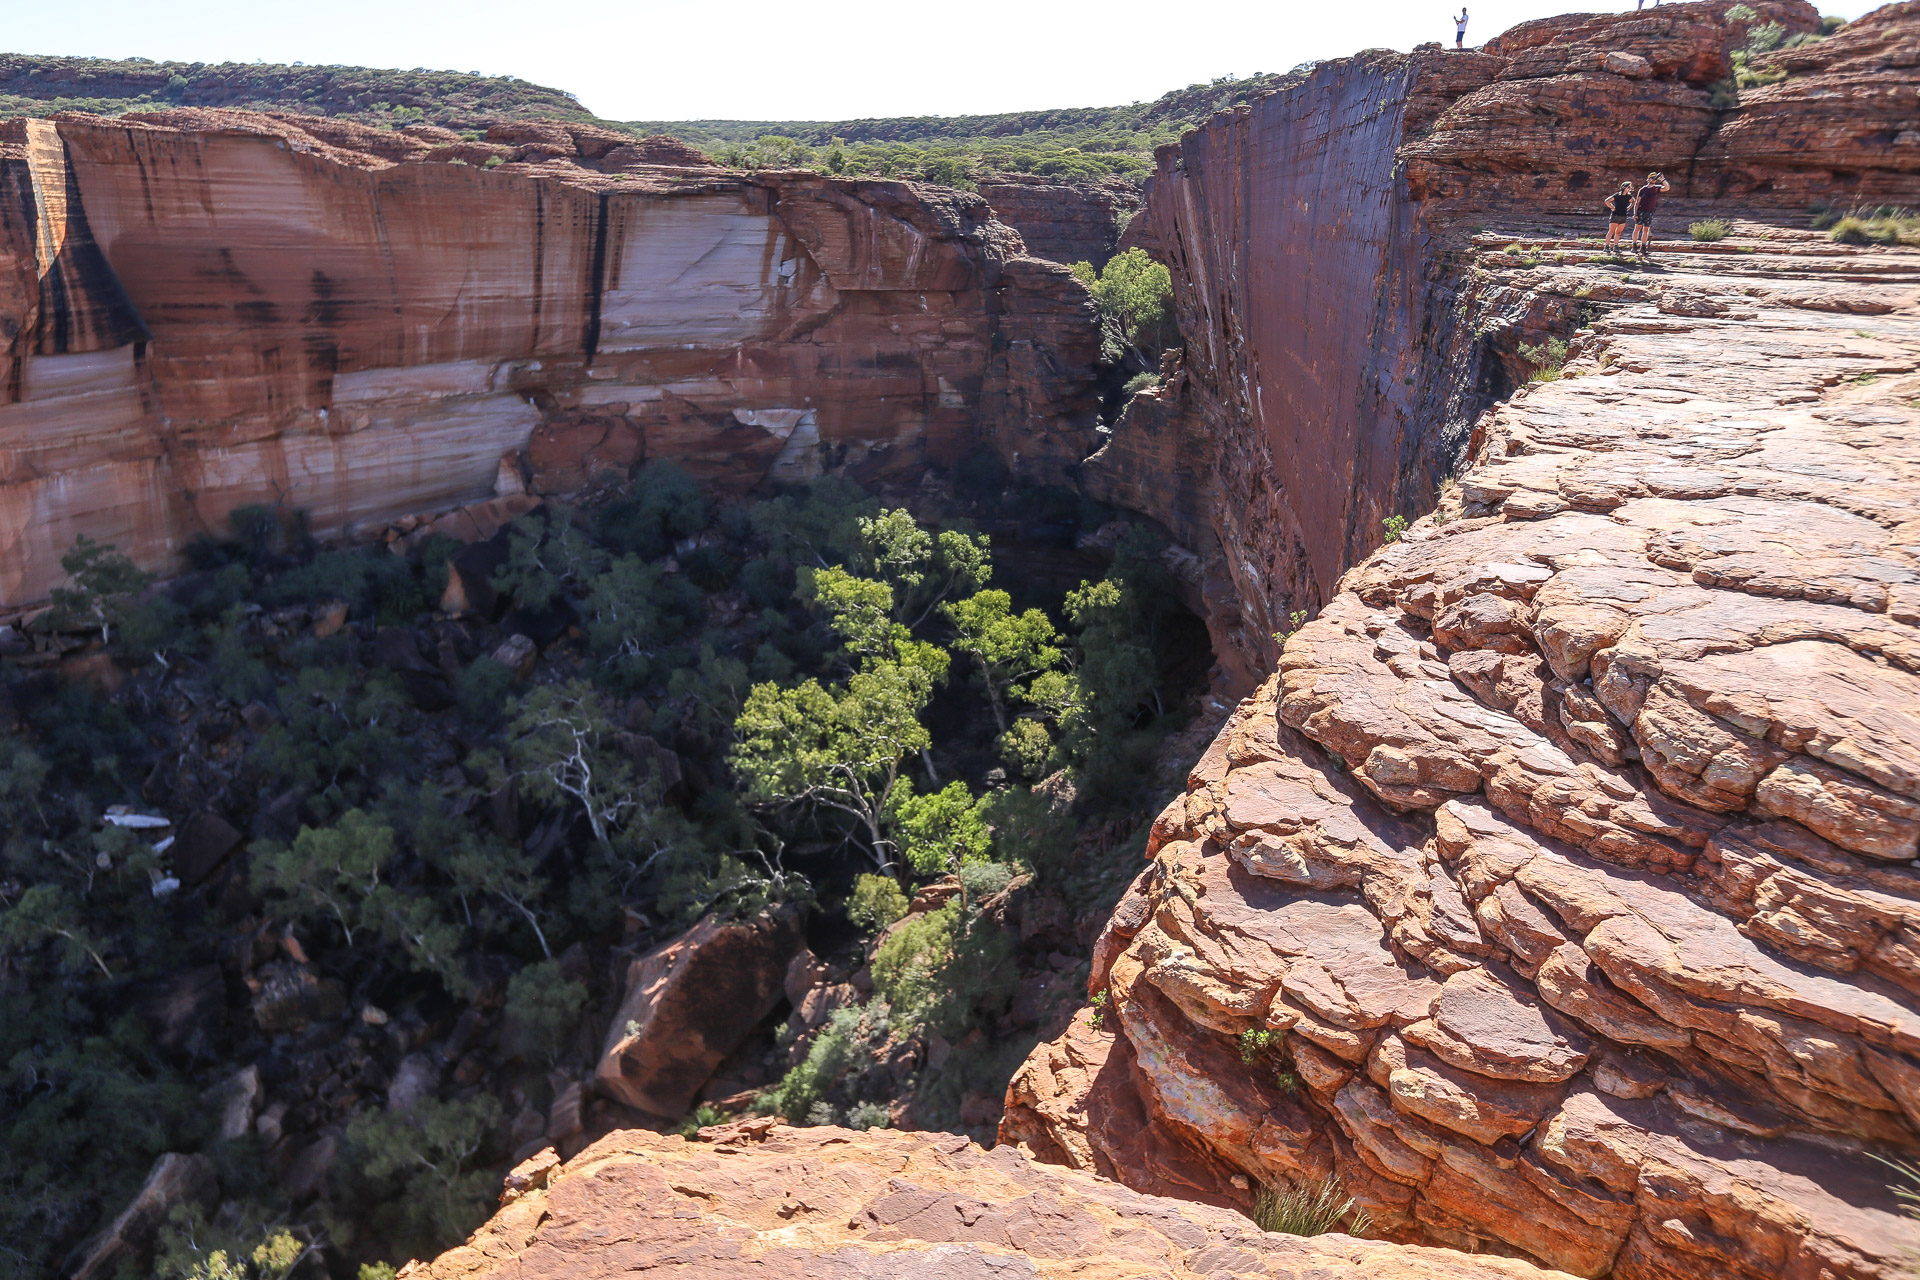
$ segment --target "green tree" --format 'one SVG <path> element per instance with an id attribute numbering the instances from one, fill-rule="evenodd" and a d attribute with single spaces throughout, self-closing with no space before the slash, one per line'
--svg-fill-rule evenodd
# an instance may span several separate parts
<path id="1" fill-rule="evenodd" d="M 898 845 L 910 867 L 919 875 L 938 875 L 986 858 L 992 838 L 985 817 L 985 803 L 975 799 L 964 782 L 955 780 L 939 790 L 922 795 L 914 795 L 910 780 L 902 778 L 889 799 Z"/>
<path id="2" fill-rule="evenodd" d="M 521 516 L 508 527 L 509 559 L 493 572 L 491 584 L 524 609 L 542 611 L 603 570 L 608 556 L 574 523 L 571 507 L 555 503 L 551 509 Z"/>
<path id="3" fill-rule="evenodd" d="M 932 738 L 918 719 L 936 682 L 931 664 L 879 660 L 854 673 L 843 686 L 829 688 L 812 679 L 787 690 L 769 682 L 753 686 L 735 726 L 738 740 L 729 757 L 748 803 L 766 809 L 834 811 L 856 821 L 879 871 L 894 870 L 890 801 L 905 758 L 929 747 Z"/>
<path id="4" fill-rule="evenodd" d="M 551 960 L 553 954 L 537 907 L 547 885 L 525 851 L 490 836 L 462 829 L 445 859 L 444 867 L 463 902 L 473 897 L 492 897 L 516 914 L 532 930 L 544 956 Z"/>
<path id="5" fill-rule="evenodd" d="M 431 1254 L 468 1233 L 485 1218 L 498 1183 L 498 1173 L 474 1166 L 499 1118 L 499 1103 L 491 1094 L 482 1093 L 468 1099 L 449 1102 L 431 1098 L 421 1099 L 409 1117 L 382 1110 L 363 1110 L 348 1123 L 345 1136 L 349 1159 L 343 1162 L 344 1177 L 358 1184 L 364 1201 L 375 1205 L 375 1222 L 398 1234 L 419 1255 Z"/>
<path id="6" fill-rule="evenodd" d="M 545 1055 L 550 1061 L 562 1046 L 566 1034 L 574 1027 L 586 1003 L 588 992 L 584 983 L 564 977 L 558 962 L 549 960 L 524 967 L 509 980 L 505 1006 L 510 1050 L 525 1056 Z"/>
<path id="7" fill-rule="evenodd" d="M 318 829 L 303 826 L 289 845 L 263 844 L 254 853 L 252 879 L 257 890 L 287 899 L 297 915 L 330 914 L 339 924 L 349 945 L 363 918 L 363 905 L 381 886 L 381 876 L 396 851 L 395 831 L 360 809 L 352 809 L 343 814 L 335 825 Z"/>
<path id="8" fill-rule="evenodd" d="M 595 841 L 609 857 L 617 856 L 613 841 L 621 828 L 641 815 L 647 799 L 630 766 L 616 751 L 614 724 L 591 684 L 575 679 L 562 685 L 537 687 L 520 700 L 506 730 L 510 763 L 533 800 L 577 803 L 588 822 Z"/>
<path id="9" fill-rule="evenodd" d="M 263 735 L 255 750 L 255 762 L 281 785 L 303 785 L 326 804 L 346 807 L 365 797 L 372 784 L 405 772 L 405 731 L 412 721 L 411 704 L 389 672 L 370 673 L 348 666 L 307 666 L 296 674 L 291 691 L 283 687 L 279 694 L 283 718 Z"/>
<path id="10" fill-rule="evenodd" d="M 856 558 L 862 571 L 876 575 L 894 589 L 895 619 L 910 629 L 917 629 L 942 602 L 960 593 L 978 590 L 991 576 L 988 538 L 953 529 L 934 534 L 922 529 L 906 509 L 893 509 L 858 520 L 859 550 Z"/>
<path id="11" fill-rule="evenodd" d="M 617 553 L 633 554 L 649 560 L 666 556 L 678 541 L 698 534 L 708 521 L 708 506 L 693 479 L 672 463 L 658 462 L 643 466 L 624 495 L 598 508 L 593 520 L 594 535 Z"/>
<path id="12" fill-rule="evenodd" d="M 119 552 L 113 544 L 100 544 L 85 535 L 78 535 L 72 548 L 61 557 L 61 566 L 69 576 L 69 585 L 52 589 L 50 596 L 58 626 L 98 627 L 103 642 L 110 642 L 112 627 L 118 623 L 129 598 L 146 587 L 153 576 L 137 567 L 129 557 Z"/>
<path id="13" fill-rule="evenodd" d="M 1129 355 L 1145 368 L 1157 367 L 1160 354 L 1179 339 L 1173 312 L 1171 280 L 1168 268 L 1152 260 L 1141 248 L 1133 248 L 1112 258 L 1098 273 L 1088 262 L 1074 263 L 1069 270 L 1091 290 L 1102 323 L 1103 359 L 1112 364 Z"/>
<path id="14" fill-rule="evenodd" d="M 69 970 L 79 968 L 90 960 L 108 980 L 114 976 L 101 955 L 101 942 L 92 935 L 79 908 L 59 885 L 44 882 L 27 887 L 0 918 L 0 954 L 9 954 L 34 948 L 48 941 L 58 940 L 62 967 Z"/>
<path id="15" fill-rule="evenodd" d="M 971 657 L 984 685 L 997 729 L 1002 733 L 1008 732 L 1008 702 L 1026 695 L 1025 682 L 1059 667 L 1064 657 L 1056 631 L 1044 612 L 1036 608 L 1015 615 L 1008 592 L 984 589 L 969 598 L 946 605 L 945 611 L 956 632 L 953 648 Z"/>

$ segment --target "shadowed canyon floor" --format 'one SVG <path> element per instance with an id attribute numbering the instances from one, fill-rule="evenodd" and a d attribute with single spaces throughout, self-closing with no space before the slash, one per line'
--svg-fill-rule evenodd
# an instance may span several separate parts
<path id="1" fill-rule="evenodd" d="M 1011 1088 L 1002 1139 L 1150 1190 L 1240 1201 L 1232 1176 L 1339 1178 L 1390 1235 L 1520 1252 L 1583 1275 L 1894 1276 L 1916 1238 L 1870 1154 L 1920 1147 L 1920 877 L 1911 866 L 1920 829 L 1920 253 L 1856 249 L 1754 222 L 1714 245 L 1663 243 L 1654 268 L 1596 262 L 1592 247 L 1509 222 L 1476 238 L 1478 294 L 1492 310 L 1523 293 L 1561 295 L 1593 306 L 1557 379 L 1530 384 L 1476 425 L 1476 459 L 1437 512 L 1350 573 L 1192 772 L 1188 794 L 1155 823 L 1152 858 L 1097 948 L 1093 982 L 1106 1014 L 1037 1051 Z M 1236 1037 L 1278 1032 L 1287 1048 L 1243 1063 Z"/>

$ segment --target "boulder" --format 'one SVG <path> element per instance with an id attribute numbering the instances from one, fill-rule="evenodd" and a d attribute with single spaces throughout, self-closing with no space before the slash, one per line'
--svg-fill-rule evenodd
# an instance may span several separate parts
<path id="1" fill-rule="evenodd" d="M 244 843 L 244 836 L 220 815 L 201 810 L 189 817 L 180 827 L 168 852 L 173 869 L 185 887 L 191 888 L 206 880 Z"/>
<path id="2" fill-rule="evenodd" d="M 661 1118 L 676 1119 L 688 1112 L 700 1090 L 722 1062 L 783 999 L 788 966 L 803 943 L 797 917 L 785 910 L 766 912 L 751 920 L 734 922 L 705 918 L 684 934 L 633 960 L 628 967 L 625 996 L 613 1019 L 593 1082 L 600 1094 Z"/>

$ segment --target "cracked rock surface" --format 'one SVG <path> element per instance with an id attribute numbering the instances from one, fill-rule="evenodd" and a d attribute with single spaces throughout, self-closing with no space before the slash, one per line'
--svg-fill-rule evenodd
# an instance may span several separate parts
<path id="1" fill-rule="evenodd" d="M 699 1142 L 639 1131 L 610 1134 L 555 1171 L 550 1158 L 527 1162 L 529 1190 L 509 1179 L 510 1202 L 464 1246 L 401 1272 L 409 1280 L 545 1277 L 562 1280 L 650 1274 L 680 1277 L 805 1276 L 815 1280 L 885 1277 L 954 1280 L 1074 1277 L 1089 1280 L 1192 1280 L 1219 1276 L 1335 1280 L 1566 1280 L 1522 1262 L 1331 1235 L 1309 1238 L 1265 1233 L 1231 1210 L 1149 1196 L 1081 1173 L 1035 1164 L 1008 1147 L 988 1152 L 954 1135 L 784 1127 L 763 1119 L 702 1131 Z"/>
<path id="2" fill-rule="evenodd" d="M 1245 1183 L 1336 1179 L 1392 1238 L 1511 1253 L 1590 1277 L 1894 1277 L 1917 1241 L 1874 1157 L 1911 1158 L 1920 1145 L 1920 331 L 1920 252 L 1843 249 L 1811 234 L 1745 223 L 1728 243 L 1665 248 L 1654 269 L 1628 273 L 1548 236 L 1520 237 L 1557 264 L 1510 269 L 1515 255 L 1479 255 L 1480 297 L 1543 291 L 1603 300 L 1557 379 L 1534 382 L 1479 419 L 1472 463 L 1435 513 L 1360 565 L 1286 644 L 1275 674 L 1242 704 L 1152 832 L 1150 860 L 1099 943 L 1091 986 L 1103 1010 L 1035 1053 L 1011 1085 L 1002 1140 L 1142 1188 L 1239 1203 Z M 1247 1032 L 1275 1032 L 1280 1048 L 1248 1051 Z"/>

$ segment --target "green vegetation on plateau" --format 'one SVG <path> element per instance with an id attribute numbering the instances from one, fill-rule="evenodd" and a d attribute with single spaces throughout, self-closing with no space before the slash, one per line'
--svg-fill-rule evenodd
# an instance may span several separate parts
<path id="1" fill-rule="evenodd" d="M 86 111 L 110 115 L 185 106 L 311 113 L 390 128 L 420 122 L 469 132 L 501 120 L 549 119 L 587 122 L 640 135 L 667 134 L 696 145 L 730 168 L 813 168 L 825 172 L 912 179 L 962 186 L 999 174 L 1036 174 L 1070 182 L 1142 176 L 1152 168 L 1152 151 L 1214 114 L 1286 83 L 1292 73 L 1225 77 L 1124 106 L 1056 109 L 971 116 L 823 121 L 615 121 L 597 118 L 567 92 L 514 79 L 445 71 L 267 64 L 214 64 L 0 55 L 0 116 Z"/>

